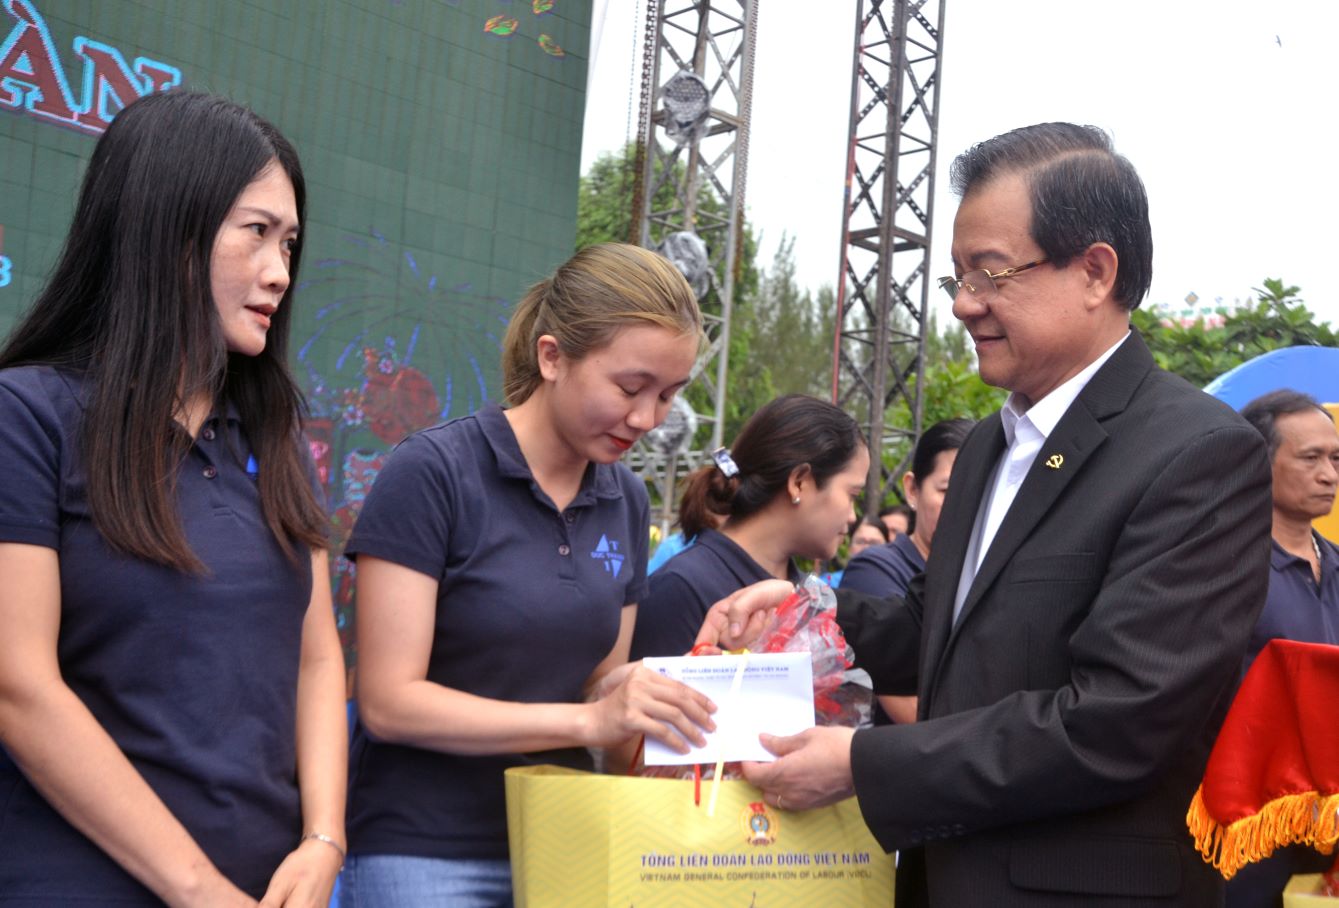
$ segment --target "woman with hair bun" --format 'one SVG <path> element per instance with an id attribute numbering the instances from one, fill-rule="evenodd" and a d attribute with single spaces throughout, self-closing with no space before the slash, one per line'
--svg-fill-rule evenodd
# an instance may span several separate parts
<path id="1" fill-rule="evenodd" d="M 0 353 L 0 629 L 0 903 L 8 906 L 253 906 L 327 904 L 343 854 L 347 742 L 344 665 L 330 600 L 323 509 L 301 430 L 302 399 L 288 370 L 286 347 L 302 243 L 305 185 L 295 149 L 270 123 L 225 99 L 183 90 L 139 98 L 121 110 L 94 147 L 65 246 L 48 283 Z"/>
<path id="2" fill-rule="evenodd" d="M 765 578 L 800 580 L 794 558 L 825 560 L 833 558 L 856 516 L 853 503 L 863 491 L 869 466 L 868 447 L 854 419 L 833 405 L 806 395 L 785 395 L 765 405 L 748 420 L 728 452 L 718 452 L 715 461 L 688 476 L 680 502 L 680 520 L 685 535 L 698 537 L 694 546 L 677 555 L 650 578 L 650 595 L 642 601 L 632 645 L 633 658 L 681 654 L 690 650 L 710 606 L 740 588 Z"/>
<path id="3" fill-rule="evenodd" d="M 349 815 L 350 854 L 342 886 L 344 904 L 358 908 L 511 905 L 503 770 L 543 762 L 590 769 L 589 748 L 614 748 L 644 733 L 686 753 L 686 739 L 703 745 L 702 728 L 713 731 L 711 701 L 675 681 L 626 663 L 638 603 L 646 593 L 649 505 L 644 483 L 618 460 L 641 436 L 664 420 L 675 395 L 688 383 L 703 334 L 695 296 L 673 263 L 634 245 L 609 244 L 585 248 L 524 296 L 510 321 L 502 347 L 506 409 L 495 405 L 412 435 L 397 447 L 367 498 L 347 549 L 358 565 L 359 720 L 353 742 Z"/>

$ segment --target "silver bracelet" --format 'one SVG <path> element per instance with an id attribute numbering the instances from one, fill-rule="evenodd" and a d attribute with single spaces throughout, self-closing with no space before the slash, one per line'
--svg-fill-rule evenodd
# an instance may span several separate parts
<path id="1" fill-rule="evenodd" d="M 341 871 L 343 868 L 343 863 L 347 856 L 345 848 L 341 847 L 337 840 L 330 836 L 319 832 L 313 832 L 303 835 L 300 841 L 314 840 L 322 842 L 333 848 L 339 853 L 341 860 Z"/>

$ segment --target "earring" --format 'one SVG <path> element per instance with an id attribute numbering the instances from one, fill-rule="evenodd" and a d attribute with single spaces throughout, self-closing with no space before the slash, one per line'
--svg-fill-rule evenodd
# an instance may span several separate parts
<path id="1" fill-rule="evenodd" d="M 799 495 L 797 495 L 792 498 L 792 505 L 799 505 L 801 500 Z"/>

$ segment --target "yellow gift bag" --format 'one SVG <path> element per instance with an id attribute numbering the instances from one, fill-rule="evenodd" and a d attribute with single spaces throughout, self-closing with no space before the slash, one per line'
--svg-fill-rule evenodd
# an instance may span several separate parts
<path id="1" fill-rule="evenodd" d="M 516 908 L 607 906 L 644 908 L 699 905 L 775 908 L 782 906 L 893 906 L 893 858 L 883 852 L 866 827 L 854 798 L 826 808 L 800 812 L 780 811 L 763 803 L 759 790 L 743 781 L 722 781 L 714 816 L 707 817 L 707 806 L 694 804 L 693 781 L 600 775 L 554 766 L 508 768 L 505 779 L 511 860 Z"/>

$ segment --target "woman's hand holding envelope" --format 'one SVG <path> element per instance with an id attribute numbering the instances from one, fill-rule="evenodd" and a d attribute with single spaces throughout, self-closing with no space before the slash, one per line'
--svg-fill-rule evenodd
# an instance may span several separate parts
<path id="1" fill-rule="evenodd" d="M 596 699 L 587 704 L 583 740 L 588 747 L 614 747 L 642 735 L 652 738 L 681 753 L 689 751 L 685 738 L 700 747 L 707 743 L 702 730 L 714 731 L 716 726 L 711 717 L 717 708 L 709 698 L 681 683 L 648 670 L 638 662 L 624 664 L 602 677 L 594 692 Z"/>

